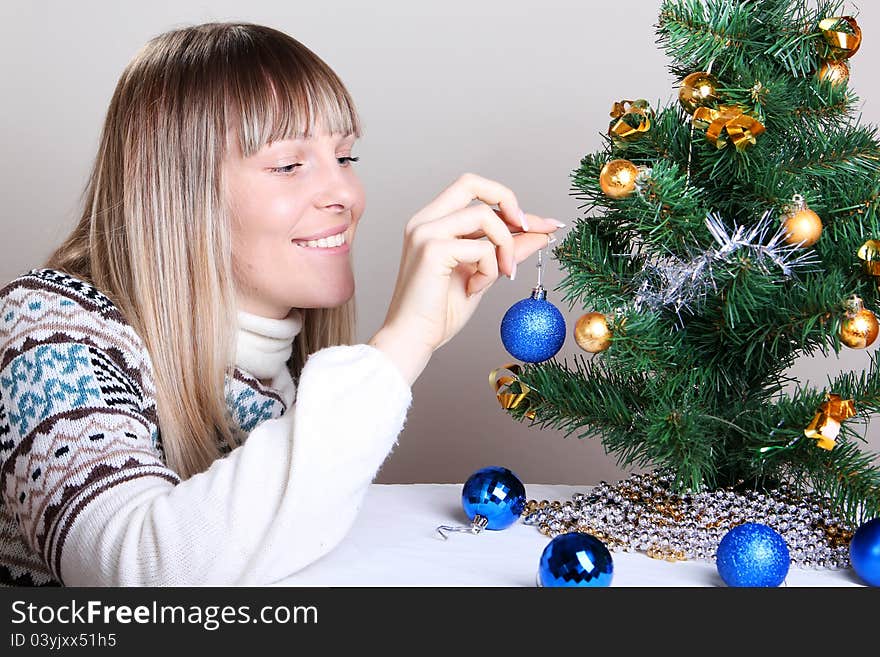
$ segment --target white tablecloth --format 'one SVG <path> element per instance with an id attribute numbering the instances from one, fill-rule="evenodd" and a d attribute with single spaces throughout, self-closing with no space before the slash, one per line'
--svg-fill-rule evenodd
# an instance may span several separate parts
<path id="1" fill-rule="evenodd" d="M 485 530 L 478 534 L 453 532 L 444 541 L 436 531 L 438 525 L 469 525 L 461 505 L 462 484 L 373 484 L 368 491 L 363 508 L 350 532 L 339 546 L 314 564 L 277 583 L 283 586 L 535 586 L 540 555 L 550 539 L 540 533 L 536 527 L 518 521 L 505 530 Z M 614 567 L 612 586 L 724 586 L 713 563 L 698 561 L 667 562 L 653 559 L 642 553 L 612 552 Z M 858 586 L 863 585 L 852 570 L 821 570 L 792 567 L 783 586 Z M 575 491 L 587 492 L 588 486 L 525 484 L 528 498 L 567 501 Z"/>

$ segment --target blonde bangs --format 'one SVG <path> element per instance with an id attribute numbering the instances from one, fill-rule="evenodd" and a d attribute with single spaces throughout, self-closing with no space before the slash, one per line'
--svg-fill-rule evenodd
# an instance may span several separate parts
<path id="1" fill-rule="evenodd" d="M 226 63 L 225 73 L 228 86 L 227 116 L 238 135 L 241 152 L 245 157 L 251 156 L 267 144 L 287 139 L 306 139 L 314 137 L 319 131 L 361 138 L 361 123 L 352 99 L 338 76 L 322 61 L 285 34 L 268 28 L 262 28 L 261 39 L 252 41 L 252 47 L 238 50 Z"/>

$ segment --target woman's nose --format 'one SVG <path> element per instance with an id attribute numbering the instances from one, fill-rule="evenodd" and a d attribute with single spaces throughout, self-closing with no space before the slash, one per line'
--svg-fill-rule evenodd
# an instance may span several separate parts
<path id="1" fill-rule="evenodd" d="M 326 209 L 341 212 L 348 210 L 356 202 L 359 192 L 359 183 L 343 167 L 337 164 L 335 172 L 328 174 L 324 184 L 323 191 L 319 199 L 319 206 Z"/>

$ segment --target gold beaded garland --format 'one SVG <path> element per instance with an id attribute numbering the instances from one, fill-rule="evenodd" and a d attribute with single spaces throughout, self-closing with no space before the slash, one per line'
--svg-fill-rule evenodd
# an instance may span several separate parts
<path id="1" fill-rule="evenodd" d="M 637 167 L 630 160 L 620 159 L 614 159 L 604 165 L 599 176 L 600 187 L 604 194 L 614 199 L 621 199 L 627 197 L 635 190 L 637 177 L 639 172 Z"/>
<path id="2" fill-rule="evenodd" d="M 777 530 L 792 548 L 791 561 L 798 566 L 849 567 L 849 543 L 855 529 L 843 518 L 837 518 L 829 512 L 832 499 L 813 493 L 800 493 L 792 486 L 783 483 L 773 491 L 747 491 L 732 486 L 712 491 L 673 491 L 674 475 L 669 471 L 657 471 L 646 474 L 635 474 L 612 485 L 604 482 L 586 492 L 575 493 L 559 507 L 544 500 L 527 499 L 522 516 L 523 523 L 535 527 L 544 536 L 553 537 L 572 531 L 587 532 L 599 538 L 612 551 L 642 551 L 653 558 L 674 561 L 695 559 L 713 561 L 722 532 L 744 522 L 762 522 Z"/>
<path id="3" fill-rule="evenodd" d="M 610 346 L 612 338 L 612 333 L 603 314 L 598 312 L 589 312 L 578 319 L 575 326 L 574 332 L 574 336 L 579 347 L 590 353 L 597 353 L 606 350 Z"/>

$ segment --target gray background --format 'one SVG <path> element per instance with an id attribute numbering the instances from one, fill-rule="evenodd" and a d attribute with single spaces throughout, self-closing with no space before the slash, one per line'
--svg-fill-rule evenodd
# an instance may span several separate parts
<path id="1" fill-rule="evenodd" d="M 274 1 L 30 2 L 0 2 L 0 119 L 3 153 L 0 163 L 2 222 L 0 277 L 4 282 L 39 263 L 72 227 L 107 105 L 121 71 L 140 46 L 155 34 L 183 25 L 214 20 L 245 20 L 269 25 L 295 36 L 330 64 L 351 90 L 364 122 L 365 136 L 354 149 L 368 198 L 354 263 L 359 305 L 359 339 L 366 342 L 384 318 L 396 276 L 404 223 L 461 173 L 469 170 L 512 187 L 525 209 L 572 224 L 581 214 L 568 178 L 584 154 L 597 149 L 614 99 L 645 97 L 655 106 L 675 95 L 665 56 L 654 43 L 658 2 L 520 1 L 368 2 L 325 0 L 318 2 Z M 461 334 L 438 351 L 414 387 L 414 402 L 399 445 L 377 478 L 377 482 L 462 482 L 477 468 L 491 464 L 507 465 L 526 482 L 588 484 L 623 476 L 597 440 L 581 440 L 512 421 L 500 407 L 488 382 L 488 371 L 511 360 L 499 340 L 499 322 L 509 306 L 528 295 L 535 282 L 534 259 L 520 265 L 517 280 L 499 279 Z M 862 98 L 864 121 L 875 123 L 880 119 L 880 83 L 870 67 L 879 60 L 880 7 L 864 2 L 858 16 L 865 40 L 853 61 L 852 86 Z M 827 375 L 846 369 L 861 369 L 867 361 L 865 352 L 846 350 L 839 359 L 801 359 L 792 374 L 821 385 Z M 559 360 L 581 354 L 570 332 L 583 309 L 568 310 L 555 288 L 562 276 L 553 260 L 545 271 L 545 288 L 565 316 L 570 331 Z M 880 446 L 876 422 L 866 435 L 874 451 Z"/>

